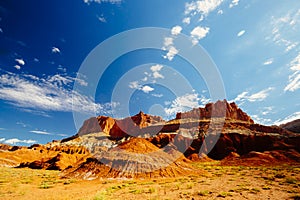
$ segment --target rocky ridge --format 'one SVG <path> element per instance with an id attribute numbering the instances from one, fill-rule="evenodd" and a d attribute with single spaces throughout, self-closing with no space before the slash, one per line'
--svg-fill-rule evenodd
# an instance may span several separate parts
<path id="1" fill-rule="evenodd" d="M 58 141 L 51 142 L 45 145 L 34 145 L 30 147 L 11 147 L 7 145 L 0 145 L 0 164 L 15 167 L 28 167 L 37 169 L 62 170 L 65 176 L 81 178 L 89 180 L 102 177 L 121 178 L 144 178 L 177 176 L 181 174 L 189 174 L 194 171 L 187 160 L 196 162 L 218 160 L 228 164 L 248 162 L 252 160 L 254 164 L 264 163 L 300 163 L 300 135 L 277 126 L 267 126 L 255 124 L 253 120 L 234 103 L 229 103 L 224 100 L 208 104 L 203 108 L 199 108 L 183 113 L 178 113 L 175 119 L 165 122 L 161 117 L 148 115 L 142 112 L 136 115 L 122 119 L 116 119 L 104 116 L 94 117 L 86 120 L 77 134 L 71 137 Z M 213 148 L 210 148 L 210 144 L 214 144 Z M 149 169 L 144 171 L 141 169 Z"/>

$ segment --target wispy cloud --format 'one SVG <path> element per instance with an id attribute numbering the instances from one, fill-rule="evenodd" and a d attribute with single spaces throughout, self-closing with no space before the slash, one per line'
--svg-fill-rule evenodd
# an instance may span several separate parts
<path id="1" fill-rule="evenodd" d="M 29 127 L 31 126 L 22 122 L 18 121 L 17 123 L 16 121 L 16 124 L 22 126 L 24 128 Z"/>
<path id="2" fill-rule="evenodd" d="M 243 36 L 246 32 L 245 30 L 240 30 L 242 31 L 238 32 L 237 37 L 239 37 Z"/>
<path id="3" fill-rule="evenodd" d="M 85 4 L 86 2 L 87 4 L 94 3 L 110 3 L 115 4 L 120 3 L 123 1 L 121 0 L 83 0 Z"/>
<path id="4" fill-rule="evenodd" d="M 97 15 L 97 18 L 100 22 L 105 23 L 108 21 L 106 19 L 103 15 L 99 16 Z"/>
<path id="5" fill-rule="evenodd" d="M 42 135 L 53 135 L 53 134 L 45 131 L 33 130 L 28 132 Z"/>
<path id="6" fill-rule="evenodd" d="M 233 101 L 236 102 L 242 102 L 247 101 L 251 102 L 262 101 L 266 99 L 269 95 L 269 93 L 273 90 L 275 89 L 272 87 L 268 87 L 270 88 L 265 89 L 253 94 L 249 94 L 249 92 L 243 92 L 236 97 Z"/>
<path id="7" fill-rule="evenodd" d="M 298 111 L 288 116 L 283 119 L 279 119 L 274 122 L 275 125 L 279 125 L 288 123 L 289 122 L 299 119 L 300 119 L 300 112 Z"/>
<path id="8" fill-rule="evenodd" d="M 264 116 L 274 113 L 273 109 L 274 111 L 274 107 L 270 106 L 267 107 L 265 107 L 261 108 L 261 111 L 260 111 L 263 116 Z"/>
<path id="9" fill-rule="evenodd" d="M 300 87 L 300 52 L 297 57 L 293 59 L 291 63 L 290 64 L 290 69 L 294 72 L 291 76 L 290 74 L 288 84 L 284 89 L 284 91 L 288 91 L 293 92 L 299 89 Z"/>
<path id="10" fill-rule="evenodd" d="M 276 44 L 285 48 L 283 51 L 288 52 L 293 49 L 299 45 L 299 42 L 294 38 L 297 38 L 298 32 L 295 30 L 299 30 L 300 14 L 300 10 L 292 10 L 283 16 L 279 17 L 272 16 L 270 22 L 271 20 L 271 36 L 270 36 L 265 39 L 270 40 L 271 40 Z"/>
<path id="11" fill-rule="evenodd" d="M 270 65 L 275 61 L 273 60 L 275 59 L 271 58 L 267 60 L 262 64 L 265 65 Z"/>
<path id="12" fill-rule="evenodd" d="M 65 134 L 56 134 L 59 136 L 63 137 L 67 137 L 69 135 Z"/>
<path id="13" fill-rule="evenodd" d="M 86 113 L 106 111 L 113 104 L 98 104 L 94 102 L 92 98 L 83 95 L 76 91 L 72 91 L 73 83 L 77 78 L 71 78 L 68 76 L 56 75 L 43 78 L 35 77 L 37 76 L 20 75 L 8 72 L 8 73 L 0 75 L 0 98 L 14 105 L 23 109 L 31 109 L 39 111 L 57 111 L 72 112 L 74 108 L 78 112 Z"/>
<path id="14" fill-rule="evenodd" d="M 159 94 L 161 93 L 157 94 L 153 93 L 155 94 L 150 94 L 153 96 L 159 98 L 163 97 L 163 94 Z"/>
<path id="15" fill-rule="evenodd" d="M 233 1 L 229 4 L 229 8 L 231 8 L 238 5 L 239 4 L 239 0 L 231 0 Z"/>
<path id="16" fill-rule="evenodd" d="M 256 123 L 266 125 L 272 125 L 273 124 L 271 119 L 261 117 L 257 115 L 251 115 L 251 117 L 255 122 Z"/>

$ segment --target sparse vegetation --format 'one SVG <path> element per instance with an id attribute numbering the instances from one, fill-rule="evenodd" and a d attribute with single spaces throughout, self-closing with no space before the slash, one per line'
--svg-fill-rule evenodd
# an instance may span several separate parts
<path id="1" fill-rule="evenodd" d="M 275 199 L 281 197 L 281 199 L 294 199 L 299 200 L 300 186 L 297 174 L 299 167 L 282 166 L 278 167 L 255 167 L 223 166 L 213 165 L 197 163 L 195 165 L 197 169 L 201 170 L 201 174 L 190 176 L 174 178 L 148 179 L 107 179 L 91 181 L 84 181 L 73 179 L 60 179 L 58 171 L 51 171 L 24 169 L 0 168 L 0 199 L 38 199 L 42 195 L 50 199 L 56 197 L 56 191 L 64 191 L 58 199 L 88 199 L 92 200 L 107 199 L 176 199 L 180 198 L 185 199 L 202 199 L 211 198 L 238 199 L 241 194 L 246 197 L 256 195 L 266 197 L 271 194 L 271 198 Z M 242 172 L 244 179 L 240 178 Z M 279 174 L 286 175 L 274 177 Z M 81 188 L 80 193 L 77 188 Z M 219 177 L 221 173 L 222 178 Z"/>

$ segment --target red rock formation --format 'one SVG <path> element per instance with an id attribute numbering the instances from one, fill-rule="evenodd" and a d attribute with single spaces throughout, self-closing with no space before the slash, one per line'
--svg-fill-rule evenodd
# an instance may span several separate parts
<path id="1" fill-rule="evenodd" d="M 101 129 L 99 125 L 98 121 L 96 117 L 92 117 L 89 119 L 84 121 L 84 122 L 78 133 L 78 135 L 85 135 L 85 134 L 101 132 Z"/>
<path id="2" fill-rule="evenodd" d="M 300 133 L 300 119 L 298 119 L 293 121 L 292 121 L 285 124 L 280 125 L 281 128 L 291 131 L 295 133 Z"/>
<path id="3" fill-rule="evenodd" d="M 238 120 L 247 122 L 252 123 L 254 123 L 254 121 L 233 102 L 229 103 L 225 100 L 221 101 L 217 101 L 216 103 L 209 103 L 203 108 L 196 108 L 190 111 L 182 113 L 177 113 L 176 118 L 177 119 L 191 118 L 202 119 L 208 119 L 212 117 L 226 117 L 226 119 Z"/>
<path id="4" fill-rule="evenodd" d="M 124 137 L 128 135 L 135 136 L 139 135 L 141 131 L 141 129 L 160 122 L 164 122 L 164 121 L 161 117 L 157 116 L 153 116 L 145 114 L 141 112 L 136 115 L 119 120 L 114 119 L 110 117 L 100 116 L 97 118 L 102 131 L 110 135 L 110 137 L 115 138 L 120 138 Z"/>
<path id="5" fill-rule="evenodd" d="M 96 158 L 91 158 L 86 161 L 75 168 L 67 169 L 62 173 L 69 177 L 75 177 L 89 180 L 99 178 L 144 178 L 167 177 L 175 177 L 179 175 L 195 174 L 195 169 L 186 163 L 186 159 L 177 156 L 175 157 L 163 151 L 145 139 L 139 138 L 131 138 L 131 139 L 122 143 L 117 147 L 111 149 Z"/>

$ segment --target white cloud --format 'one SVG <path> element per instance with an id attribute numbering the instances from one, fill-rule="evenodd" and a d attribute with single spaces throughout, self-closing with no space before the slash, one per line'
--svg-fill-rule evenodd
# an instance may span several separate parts
<path id="1" fill-rule="evenodd" d="M 270 91 L 274 90 L 274 88 L 270 87 L 266 89 L 265 89 L 253 94 L 249 94 L 248 92 L 243 92 L 236 97 L 233 101 L 236 102 L 242 102 L 247 101 L 251 102 L 262 101 L 266 99 L 269 95 Z"/>
<path id="2" fill-rule="evenodd" d="M 167 56 L 163 56 L 164 58 L 169 60 L 170 61 L 174 60 L 173 59 L 179 52 L 174 46 L 170 46 L 167 54 L 165 55 Z"/>
<path id="3" fill-rule="evenodd" d="M 16 122 L 16 124 L 22 126 L 24 128 L 31 126 L 22 122 Z"/>
<path id="4" fill-rule="evenodd" d="M 160 72 L 160 70 L 164 67 L 162 65 L 156 64 L 158 65 L 151 66 L 150 69 L 153 73 L 152 75 L 154 79 L 155 79 L 159 78 L 164 79 L 164 76 L 158 72 Z"/>
<path id="5" fill-rule="evenodd" d="M 15 59 L 15 60 L 18 64 L 19 65 L 25 66 L 23 65 L 25 65 L 25 61 L 22 59 Z"/>
<path id="6" fill-rule="evenodd" d="M 158 72 L 156 70 L 153 74 L 153 78 L 158 79 L 159 78 L 164 79 L 164 76 Z"/>
<path id="7" fill-rule="evenodd" d="M 207 16 L 210 12 L 214 11 L 223 1 L 224 0 L 197 0 L 199 1 L 194 1 L 190 3 L 186 3 L 185 8 L 185 14 L 187 15 L 193 13 L 199 14 Z"/>
<path id="8" fill-rule="evenodd" d="M 168 51 L 166 55 L 162 57 L 171 61 L 172 61 L 175 56 L 176 55 L 180 52 L 175 48 L 173 44 L 174 44 L 173 41 L 174 43 L 174 38 L 170 37 L 166 37 L 165 39 L 164 37 L 164 47 L 163 45 L 162 50 L 167 51 Z"/>
<path id="9" fill-rule="evenodd" d="M 171 34 L 173 35 L 177 35 L 181 33 L 182 29 L 182 27 L 177 25 L 178 26 L 173 27 L 171 30 Z"/>
<path id="10" fill-rule="evenodd" d="M 85 4 L 86 3 L 89 4 L 94 2 L 95 3 L 110 3 L 115 4 L 120 3 L 123 1 L 121 0 L 83 0 Z"/>
<path id="11" fill-rule="evenodd" d="M 14 68 L 17 68 L 15 69 L 20 70 L 21 68 L 21 66 L 17 65 L 15 65 Z"/>
<path id="12" fill-rule="evenodd" d="M 5 143 L 13 145 L 15 145 L 19 143 L 31 144 L 36 143 L 38 142 L 35 140 L 30 140 L 32 139 L 26 140 L 22 140 L 15 138 L 11 138 L 13 139 L 9 139 L 3 142 Z"/>
<path id="13" fill-rule="evenodd" d="M 210 28 L 208 27 L 202 27 L 198 26 L 196 27 L 191 31 L 191 35 L 193 39 L 193 43 L 194 45 L 198 43 L 198 41 L 205 37 L 206 37 L 206 36 L 209 32 Z"/>
<path id="14" fill-rule="evenodd" d="M 145 87 L 144 85 L 141 89 L 144 93 L 148 93 L 154 90 L 155 89 L 147 85 Z"/>
<path id="15" fill-rule="evenodd" d="M 272 125 L 272 120 L 267 118 L 263 118 L 257 115 L 251 115 L 251 117 L 255 122 L 256 123 L 266 125 Z"/>
<path id="16" fill-rule="evenodd" d="M 166 47 L 165 48 L 170 46 L 173 45 L 173 41 L 174 39 L 170 37 L 166 37 L 165 39 L 164 37 L 164 47 L 162 48 Z M 168 49 L 164 49 L 162 50 L 166 50 Z"/>
<path id="17" fill-rule="evenodd" d="M 173 115 L 179 112 L 184 112 L 190 110 L 194 108 L 200 107 L 200 106 L 209 102 L 209 99 L 208 99 L 203 96 L 202 95 L 200 99 L 199 96 L 199 95 L 195 93 L 189 93 L 178 97 L 169 104 L 169 103 L 169 102 L 164 103 L 166 104 L 168 107 L 164 109 L 165 113 L 169 116 Z M 201 105 L 199 104 L 201 101 Z"/>
<path id="18" fill-rule="evenodd" d="M 239 1 L 240 0 L 232 0 L 232 1 L 229 6 L 229 8 L 231 8 L 238 5 Z"/>
<path id="19" fill-rule="evenodd" d="M 267 60 L 262 64 L 265 65 L 270 65 L 275 61 L 273 60 L 275 59 L 271 58 Z"/>
<path id="20" fill-rule="evenodd" d="M 274 107 L 270 106 L 269 107 L 265 107 L 261 109 L 261 113 L 263 116 L 268 115 L 275 112 L 273 112 Z"/>
<path id="21" fill-rule="evenodd" d="M 98 20 L 103 23 L 106 23 L 107 22 L 104 16 L 99 16 L 101 17 L 97 16 Z"/>
<path id="22" fill-rule="evenodd" d="M 291 75 L 290 74 L 288 84 L 284 89 L 284 91 L 288 91 L 293 92 L 299 89 L 300 87 L 300 52 L 297 57 L 293 59 L 291 63 L 290 64 L 290 69 L 295 72 Z"/>
<path id="23" fill-rule="evenodd" d="M 50 133 L 45 131 L 33 130 L 31 131 L 29 131 L 29 132 L 42 135 L 53 135 Z"/>
<path id="24" fill-rule="evenodd" d="M 293 49 L 297 46 L 298 46 L 299 43 L 298 42 L 294 42 L 294 43 L 289 41 L 285 44 L 287 44 L 287 46 L 285 50 L 285 52 L 288 52 Z"/>
<path id="25" fill-rule="evenodd" d="M 218 10 L 217 14 L 218 13 L 220 15 L 222 15 L 224 13 L 223 10 Z"/>
<path id="26" fill-rule="evenodd" d="M 152 96 L 159 98 L 163 97 L 163 94 L 152 94 Z"/>
<path id="27" fill-rule="evenodd" d="M 134 81 L 129 83 L 129 88 L 139 90 L 145 92 L 143 93 L 148 93 L 154 90 L 155 89 L 147 85 L 144 86 L 140 85 L 138 81 Z"/>
<path id="28" fill-rule="evenodd" d="M 182 23 L 186 24 L 190 24 L 191 20 L 191 18 L 189 17 L 185 17 L 182 21 Z"/>
<path id="29" fill-rule="evenodd" d="M 72 112 L 74 108 L 78 112 L 84 113 L 99 112 L 103 111 L 104 112 L 109 110 L 111 104 L 99 104 L 95 103 L 91 97 L 84 96 L 76 91 L 72 90 L 73 85 L 70 81 L 70 78 L 59 75 L 50 76 L 46 78 L 42 78 L 36 77 L 31 75 L 29 76 L 14 74 L 9 72 L 9 73 L 0 75 L 0 98 L 18 107 L 26 109 L 31 109 L 39 111 L 57 111 Z M 73 77 L 73 82 L 75 79 Z"/>
<path id="30" fill-rule="evenodd" d="M 286 124 L 287 123 L 295 120 L 300 119 L 300 112 L 298 112 L 300 111 L 296 112 L 288 116 L 283 119 L 276 120 L 274 123 L 276 125 Z"/>
<path id="31" fill-rule="evenodd" d="M 160 71 L 163 67 L 163 65 L 157 64 L 158 65 L 151 66 L 150 69 L 152 72 L 156 72 Z"/>
<path id="32" fill-rule="evenodd" d="M 56 134 L 59 136 L 63 137 L 67 137 L 69 135 L 65 134 Z"/>
<path id="33" fill-rule="evenodd" d="M 50 76 L 48 80 L 48 81 L 56 85 L 56 86 L 60 86 L 60 87 L 64 85 L 67 85 L 73 82 L 72 78 L 67 76 L 62 76 L 58 74 L 57 74 L 53 76 Z"/>
<path id="34" fill-rule="evenodd" d="M 237 35 L 237 37 L 240 37 L 245 34 L 246 31 L 245 30 L 241 30 Z"/>
<path id="35" fill-rule="evenodd" d="M 138 82 L 139 81 L 134 81 L 129 83 L 129 88 L 134 89 L 139 89 L 141 87 Z"/>
<path id="36" fill-rule="evenodd" d="M 57 47 L 52 47 L 52 53 L 61 53 L 60 49 Z"/>

